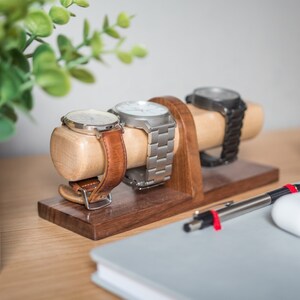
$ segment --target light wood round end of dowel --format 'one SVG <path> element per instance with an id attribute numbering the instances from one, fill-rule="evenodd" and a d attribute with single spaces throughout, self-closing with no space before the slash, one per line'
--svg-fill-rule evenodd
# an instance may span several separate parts
<path id="1" fill-rule="evenodd" d="M 51 158 L 59 174 L 68 180 L 73 181 L 101 175 L 103 173 L 105 164 L 105 156 L 103 146 L 96 137 L 82 134 L 73 131 L 65 126 L 54 128 L 51 138 L 50 146 Z M 142 130 L 125 127 L 123 136 L 127 154 L 127 168 L 130 168 L 144 165 L 147 157 L 147 134 Z"/>

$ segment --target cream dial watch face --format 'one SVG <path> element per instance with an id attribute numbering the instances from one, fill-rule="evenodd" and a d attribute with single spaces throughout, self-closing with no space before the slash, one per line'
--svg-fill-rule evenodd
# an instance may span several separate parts
<path id="1" fill-rule="evenodd" d="M 164 115 L 168 113 L 168 109 L 164 106 L 153 102 L 145 101 L 130 101 L 126 102 L 122 102 L 116 106 L 116 110 L 121 113 L 125 113 L 132 116 L 137 116 L 152 117 Z"/>
<path id="2" fill-rule="evenodd" d="M 70 121 L 77 124 L 81 124 L 87 126 L 103 126 L 108 124 L 112 124 L 118 122 L 118 117 L 113 114 L 96 110 L 90 109 L 91 110 L 86 110 L 74 111 L 67 114 L 64 118 L 65 120 Z"/>

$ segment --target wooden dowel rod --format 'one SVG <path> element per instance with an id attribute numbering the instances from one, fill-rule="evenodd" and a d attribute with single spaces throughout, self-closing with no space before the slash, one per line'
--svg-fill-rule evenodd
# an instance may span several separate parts
<path id="1" fill-rule="evenodd" d="M 104 171 L 105 159 L 102 147 L 95 136 L 89 136 L 75 132 L 63 126 L 54 129 L 51 138 L 50 148 L 52 160 L 56 169 L 61 176 L 70 181 L 74 181 L 100 175 Z M 219 113 L 206 111 L 195 107 L 189 104 L 188 107 L 193 117 L 195 124 L 199 151 L 216 147 L 221 145 L 224 137 L 225 122 L 223 117 Z M 127 167 L 131 168 L 145 165 L 147 154 L 147 135 L 143 130 L 135 129 L 126 127 L 124 131 L 124 140 L 127 152 Z M 248 109 L 245 114 L 241 140 L 246 140 L 255 137 L 261 130 L 263 125 L 264 117 L 263 111 L 260 105 L 249 102 L 247 102 Z M 180 139 L 177 128 L 175 134 L 175 147 L 174 151 L 176 152 Z"/>

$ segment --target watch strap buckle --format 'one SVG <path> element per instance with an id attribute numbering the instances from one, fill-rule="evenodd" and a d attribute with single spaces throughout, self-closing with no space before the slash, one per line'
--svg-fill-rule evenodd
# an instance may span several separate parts
<path id="1" fill-rule="evenodd" d="M 81 192 L 84 202 L 85 207 L 89 210 L 97 210 L 105 207 L 111 204 L 112 200 L 112 197 L 110 192 L 107 196 L 107 197 L 101 199 L 101 200 L 94 202 L 90 203 L 88 200 L 88 196 L 92 193 L 88 191 L 82 188 L 82 189 L 78 190 Z"/>
<path id="2" fill-rule="evenodd" d="M 106 207 L 106 206 L 110 205 L 112 201 L 112 197 L 110 193 L 109 194 L 102 197 L 98 200 L 93 202 L 89 202 L 89 196 L 91 195 L 92 191 L 90 191 L 84 188 L 80 188 L 76 191 L 70 186 L 64 185 L 66 184 L 61 184 L 58 190 L 60 195 L 65 199 L 71 202 L 83 205 L 89 210 L 95 210 Z"/>

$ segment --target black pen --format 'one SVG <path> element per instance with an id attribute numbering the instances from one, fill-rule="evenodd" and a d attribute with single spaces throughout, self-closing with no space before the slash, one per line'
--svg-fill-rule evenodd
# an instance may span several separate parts
<path id="1" fill-rule="evenodd" d="M 217 230 L 221 230 L 221 222 L 225 221 L 244 214 L 255 210 L 272 204 L 279 198 L 285 195 L 293 193 L 300 191 L 300 184 L 288 184 L 280 188 L 261 195 L 239 202 L 234 204 L 230 204 L 225 207 L 218 210 L 210 210 L 202 213 L 198 212 L 195 213 L 192 221 L 185 223 L 183 227 L 184 231 L 189 232 L 201 229 L 212 226 Z"/>

